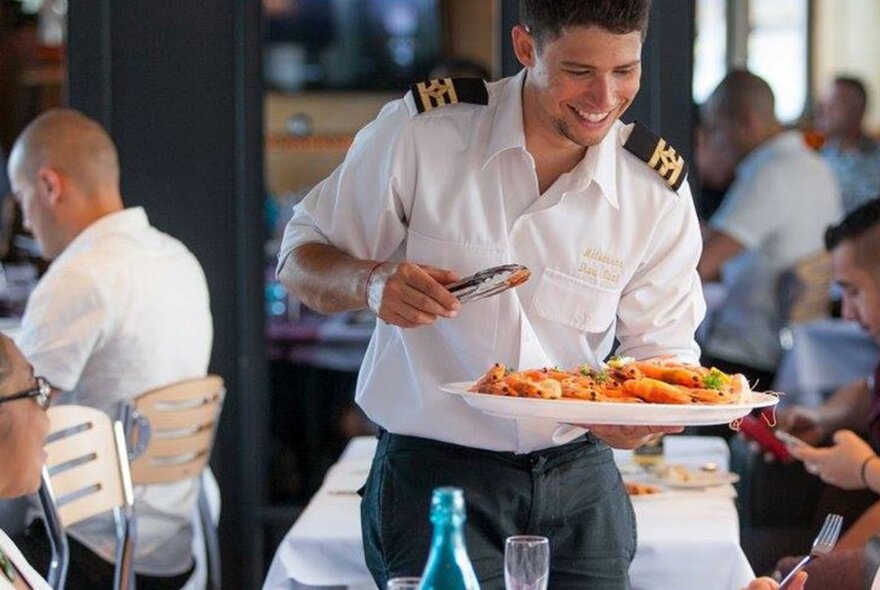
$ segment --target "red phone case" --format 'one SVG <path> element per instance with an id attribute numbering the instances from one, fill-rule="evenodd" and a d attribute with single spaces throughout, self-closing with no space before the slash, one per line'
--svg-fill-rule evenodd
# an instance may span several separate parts
<path id="1" fill-rule="evenodd" d="M 785 463 L 790 462 L 794 460 L 783 442 L 776 437 L 771 429 L 761 417 L 749 415 L 742 419 L 740 426 L 740 431 L 750 440 L 757 442 L 763 452 L 769 452 L 778 460 Z"/>

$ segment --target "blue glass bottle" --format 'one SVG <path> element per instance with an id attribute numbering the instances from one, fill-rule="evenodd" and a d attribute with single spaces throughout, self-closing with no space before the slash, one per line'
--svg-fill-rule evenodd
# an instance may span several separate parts
<path id="1" fill-rule="evenodd" d="M 464 535 L 464 523 L 466 519 L 463 491 L 459 488 L 446 487 L 435 489 L 432 496 L 430 519 L 433 524 L 433 535 L 429 557 L 418 590 L 479 590 L 479 584 L 466 550 Z"/>

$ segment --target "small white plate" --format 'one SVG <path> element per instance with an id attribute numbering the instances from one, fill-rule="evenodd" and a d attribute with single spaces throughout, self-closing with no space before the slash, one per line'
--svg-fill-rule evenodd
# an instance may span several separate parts
<path id="1" fill-rule="evenodd" d="M 745 416 L 754 409 L 772 406 L 779 401 L 777 396 L 769 393 L 747 391 L 743 395 L 743 403 L 712 405 L 596 402 L 571 399 L 547 399 L 515 397 L 469 392 L 473 381 L 448 383 L 439 387 L 442 391 L 459 396 L 471 407 L 489 414 L 512 419 L 522 418 L 543 419 L 564 424 L 597 424 L 620 425 L 689 426 L 726 424 Z"/>
<path id="2" fill-rule="evenodd" d="M 680 467 L 680 472 L 655 475 L 652 479 L 657 482 L 663 485 L 671 488 L 686 489 L 700 489 L 724 485 L 730 485 L 738 482 L 740 478 L 738 474 L 731 472 L 708 472 L 696 469 Z M 685 477 L 677 474 L 683 473 Z"/>

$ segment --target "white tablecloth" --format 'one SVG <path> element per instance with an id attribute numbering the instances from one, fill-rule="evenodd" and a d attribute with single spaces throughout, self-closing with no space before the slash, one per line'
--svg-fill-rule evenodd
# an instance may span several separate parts
<path id="1" fill-rule="evenodd" d="M 754 575 L 739 545 L 739 528 L 732 487 L 724 486 L 704 491 L 670 491 L 633 501 L 639 532 L 638 550 L 630 570 L 633 590 L 707 589 L 716 590 L 738 589 L 748 583 Z M 331 468 L 321 488 L 280 544 L 265 580 L 263 590 L 288 590 L 312 587 L 342 586 L 374 588 L 365 564 L 360 529 L 359 497 L 355 493 L 366 479 L 376 442 L 371 438 L 358 438 L 351 442 L 336 465 Z M 710 460 L 726 469 L 729 463 L 727 444 L 721 438 L 676 436 L 666 438 L 666 457 L 668 461 L 696 467 Z M 629 453 L 616 451 L 615 458 L 623 466 L 629 459 Z"/>
<path id="2" fill-rule="evenodd" d="M 784 355 L 772 389 L 788 394 L 780 401 L 784 405 L 793 403 L 813 407 L 823 402 L 823 394 L 857 379 L 866 377 L 871 374 L 880 357 L 876 343 L 853 322 L 828 319 L 791 326 L 793 340 L 791 349 Z"/>

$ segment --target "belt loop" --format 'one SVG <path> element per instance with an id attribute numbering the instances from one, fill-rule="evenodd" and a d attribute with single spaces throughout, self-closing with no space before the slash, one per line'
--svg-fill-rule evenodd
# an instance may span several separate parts
<path id="1" fill-rule="evenodd" d="M 537 457 L 533 459 L 532 470 L 533 473 L 543 473 L 544 469 L 547 462 L 547 456 L 541 452 Z"/>

